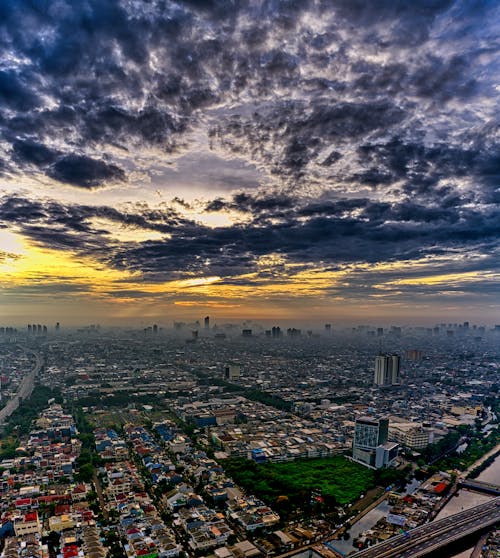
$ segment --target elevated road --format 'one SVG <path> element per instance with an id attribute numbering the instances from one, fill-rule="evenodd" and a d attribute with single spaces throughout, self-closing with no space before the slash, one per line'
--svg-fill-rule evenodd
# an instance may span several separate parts
<path id="1" fill-rule="evenodd" d="M 355 558 L 419 558 L 425 556 L 462 538 L 500 522 L 500 497 L 475 507 L 431 523 L 425 524 L 410 531 L 405 534 L 399 535 L 355 554 Z"/>
<path id="2" fill-rule="evenodd" d="M 496 496 L 500 496 L 500 486 L 491 483 L 487 483 L 471 479 L 462 479 L 458 482 L 460 486 L 474 491 L 488 493 Z"/>
<path id="3" fill-rule="evenodd" d="M 33 351 L 26 349 L 24 350 L 33 354 L 35 358 L 35 364 L 31 371 L 24 376 L 16 393 L 0 411 L 0 424 L 3 424 L 18 407 L 19 407 L 20 401 L 30 397 L 33 390 L 36 377 L 43 365 L 43 357 L 39 354 Z"/>

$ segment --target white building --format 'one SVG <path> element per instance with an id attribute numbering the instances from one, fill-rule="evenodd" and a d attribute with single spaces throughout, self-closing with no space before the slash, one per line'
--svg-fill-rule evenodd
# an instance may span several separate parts
<path id="1" fill-rule="evenodd" d="M 374 383 L 379 386 L 383 386 L 400 385 L 400 356 L 394 354 L 390 355 L 379 354 L 375 360 Z"/>

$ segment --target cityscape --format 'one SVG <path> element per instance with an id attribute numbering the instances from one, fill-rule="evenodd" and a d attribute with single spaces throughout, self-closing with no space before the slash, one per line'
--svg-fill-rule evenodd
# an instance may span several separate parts
<path id="1" fill-rule="evenodd" d="M 500 1 L 493 0 L 0 0 L 0 558 L 500 558 Z"/>
<path id="2" fill-rule="evenodd" d="M 329 323 L 315 330 L 261 326 L 257 323 L 214 325 L 208 315 L 192 323 L 153 324 L 140 329 L 91 326 L 70 329 L 62 324 L 0 327 L 3 436 L 0 451 L 3 556 L 77 556 L 129 558 L 198 557 L 226 558 L 263 557 L 332 558 L 346 556 L 385 556 L 385 543 L 395 547 L 392 556 L 454 556 L 467 547 L 478 556 L 493 557 L 500 551 L 498 520 L 500 446 L 499 409 L 500 326 L 488 327 L 467 322 L 426 327 L 375 326 L 339 327 Z M 438 538 L 423 529 L 439 529 L 448 529 Z M 456 525 L 461 512 L 463 528 Z"/>

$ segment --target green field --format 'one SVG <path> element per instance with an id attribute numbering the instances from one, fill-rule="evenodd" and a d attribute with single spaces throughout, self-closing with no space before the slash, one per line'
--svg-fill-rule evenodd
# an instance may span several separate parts
<path id="1" fill-rule="evenodd" d="M 270 504 L 279 500 L 281 496 L 285 496 L 289 499 L 290 503 L 298 506 L 307 505 L 311 498 L 311 490 L 321 494 L 323 500 L 328 507 L 338 504 L 345 505 L 355 500 L 375 484 L 375 477 L 373 471 L 356 463 L 351 462 L 343 456 L 337 456 L 330 458 L 313 459 L 279 463 L 257 464 L 251 460 L 241 459 L 230 459 L 225 461 L 223 465 L 226 472 L 236 483 L 250 493 L 260 497 L 266 502 Z"/>

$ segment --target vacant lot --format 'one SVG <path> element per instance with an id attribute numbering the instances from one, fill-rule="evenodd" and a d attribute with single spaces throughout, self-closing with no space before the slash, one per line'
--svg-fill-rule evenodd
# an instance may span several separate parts
<path id="1" fill-rule="evenodd" d="M 304 505 L 311 501 L 311 496 L 320 495 L 321 499 L 328 505 L 338 504 L 343 505 L 352 502 L 374 485 L 375 481 L 373 471 L 358 464 L 351 462 L 341 455 L 330 458 L 303 460 L 281 463 L 259 464 L 249 460 L 241 459 L 231 459 L 224 462 L 224 468 L 237 484 L 241 486 L 248 492 L 258 496 L 268 503 L 274 502 L 281 496 L 286 496 L 293 505 Z"/>

